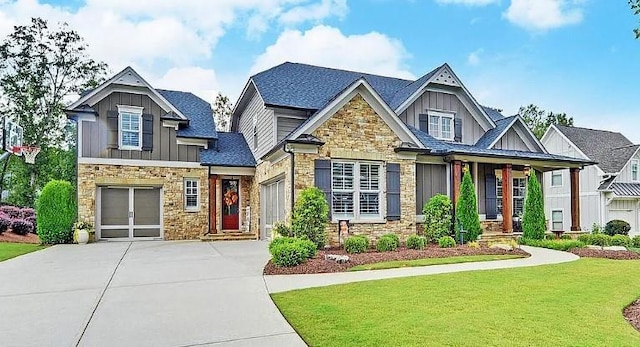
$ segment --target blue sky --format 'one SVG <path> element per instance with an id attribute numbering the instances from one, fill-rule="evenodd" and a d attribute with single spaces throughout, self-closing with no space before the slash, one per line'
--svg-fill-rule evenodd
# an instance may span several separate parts
<path id="1" fill-rule="evenodd" d="M 130 64 L 155 86 L 193 91 L 211 101 L 218 90 L 235 100 L 251 74 L 287 60 L 408 78 L 416 78 L 445 62 L 449 63 L 475 97 L 483 104 L 504 109 L 506 114 L 514 114 L 520 105 L 534 103 L 549 111 L 565 112 L 574 117 L 576 125 L 621 131 L 635 142 L 640 142 L 640 105 L 638 101 L 640 69 L 640 40 L 635 40 L 632 30 L 639 22 L 631 13 L 626 1 L 596 0 L 220 0 L 213 1 L 195 0 L 171 1 L 145 0 L 77 1 L 0 0 L 0 36 L 10 32 L 12 25 L 24 23 L 34 14 L 53 21 L 67 21 L 86 38 L 94 58 L 106 61 L 114 73 Z"/>

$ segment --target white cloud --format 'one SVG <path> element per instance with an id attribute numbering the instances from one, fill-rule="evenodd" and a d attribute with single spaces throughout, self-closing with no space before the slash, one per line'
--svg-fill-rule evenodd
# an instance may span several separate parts
<path id="1" fill-rule="evenodd" d="M 580 23 L 583 18 L 582 5 L 585 0 L 512 0 L 510 6 L 502 15 L 511 22 L 516 25 L 532 31 L 543 31 L 569 25 Z"/>
<path id="2" fill-rule="evenodd" d="M 472 66 L 476 66 L 480 65 L 481 61 L 480 55 L 482 54 L 484 50 L 481 48 L 482 49 L 478 49 L 470 53 L 467 58 L 467 63 Z"/>
<path id="3" fill-rule="evenodd" d="M 401 42 L 398 40 L 376 32 L 372 32 L 360 35 L 345 35 L 339 30 L 329 26 L 319 25 L 307 31 L 289 30 L 284 31 L 273 45 L 269 46 L 262 55 L 257 58 L 251 70 L 253 73 L 264 70 L 286 61 L 319 65 L 411 79 L 415 77 L 407 69 L 404 62 L 409 56 Z"/>
<path id="4" fill-rule="evenodd" d="M 279 21 L 282 23 L 287 25 L 296 24 L 308 21 L 313 21 L 317 22 L 329 17 L 335 16 L 339 18 L 344 18 L 344 17 L 348 11 L 346 0 L 322 0 L 320 3 L 298 6 L 288 10 L 279 16 Z"/>
<path id="5" fill-rule="evenodd" d="M 199 67 L 191 66 L 189 67 L 171 68 L 161 77 L 149 81 L 154 87 L 162 89 L 170 89 L 191 92 L 208 101 L 213 102 L 219 89 L 219 84 L 214 70 Z"/>
<path id="6" fill-rule="evenodd" d="M 499 3 L 501 1 L 499 0 L 436 0 L 437 3 L 442 4 L 453 4 L 457 5 L 476 6 L 484 6 L 495 3 Z"/>

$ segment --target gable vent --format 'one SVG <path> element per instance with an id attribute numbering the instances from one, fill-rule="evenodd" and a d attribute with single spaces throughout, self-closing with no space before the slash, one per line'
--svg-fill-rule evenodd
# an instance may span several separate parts
<path id="1" fill-rule="evenodd" d="M 434 80 L 434 82 L 445 85 L 459 87 L 460 85 L 459 81 L 454 77 L 448 69 L 444 69 L 438 74 Z"/>
<path id="2" fill-rule="evenodd" d="M 133 86 L 142 86 L 143 84 L 141 80 L 137 75 L 130 72 L 121 77 L 117 80 L 118 84 Z"/>

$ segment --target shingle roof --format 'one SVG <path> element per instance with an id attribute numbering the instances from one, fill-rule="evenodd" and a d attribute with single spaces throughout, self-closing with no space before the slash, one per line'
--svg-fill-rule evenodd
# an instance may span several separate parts
<path id="1" fill-rule="evenodd" d="M 615 195 L 623 197 L 640 197 L 640 183 L 616 183 L 611 184 L 610 188 L 614 193 Z"/>
<path id="2" fill-rule="evenodd" d="M 495 123 L 496 123 L 496 127 L 488 131 L 476 142 L 475 146 L 483 148 L 488 148 L 509 126 L 512 122 L 518 115 L 513 116 L 499 119 L 494 119 Z M 491 117 L 491 113 L 487 113 L 490 115 Z"/>
<path id="3" fill-rule="evenodd" d="M 397 91 L 396 92 L 392 99 L 388 101 L 386 100 L 390 107 L 394 110 L 397 108 L 406 100 L 425 84 L 442 66 L 440 66 L 421 77 L 415 81 L 407 85 L 403 88 Z"/>
<path id="4" fill-rule="evenodd" d="M 484 106 L 482 106 L 482 107 L 489 117 L 495 122 L 505 118 L 505 117 L 502 113 L 495 109 L 490 107 Z"/>
<path id="5" fill-rule="evenodd" d="M 256 167 L 256 162 L 252 153 L 243 135 L 239 133 L 220 132 L 217 133 L 218 139 L 218 146 L 217 150 L 212 148 L 200 150 L 200 160 L 202 165 L 209 166 L 253 167 Z"/>
<path id="6" fill-rule="evenodd" d="M 194 138 L 213 139 L 217 138 L 217 133 L 215 129 L 215 123 L 213 117 L 213 112 L 209 103 L 195 95 L 189 92 L 155 89 L 184 115 L 189 119 L 189 126 L 178 130 L 177 135 L 180 137 Z"/>
<path id="7" fill-rule="evenodd" d="M 586 155 L 592 160 L 598 162 L 598 166 L 606 173 L 614 173 L 619 172 L 638 149 L 638 145 L 635 145 L 621 133 L 609 131 L 567 126 L 556 125 L 556 128 L 560 131 Z"/>

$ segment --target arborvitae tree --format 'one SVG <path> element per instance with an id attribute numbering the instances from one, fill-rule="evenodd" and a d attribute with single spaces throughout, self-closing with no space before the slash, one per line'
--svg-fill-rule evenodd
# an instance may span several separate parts
<path id="1" fill-rule="evenodd" d="M 456 205 L 456 224 L 455 222 L 456 237 L 459 241 L 460 237 L 459 231 L 461 226 L 466 232 L 464 236 L 465 242 L 470 241 L 476 241 L 478 237 L 482 232 L 479 219 L 475 189 L 469 170 L 465 167 L 462 182 L 460 189 L 460 197 Z"/>
<path id="2" fill-rule="evenodd" d="M 524 214 L 522 223 L 523 233 L 523 238 L 532 239 L 543 239 L 546 229 L 546 223 L 543 198 L 540 184 L 536 177 L 534 170 L 531 170 L 531 175 L 528 180 L 526 199 L 524 209 Z"/>

